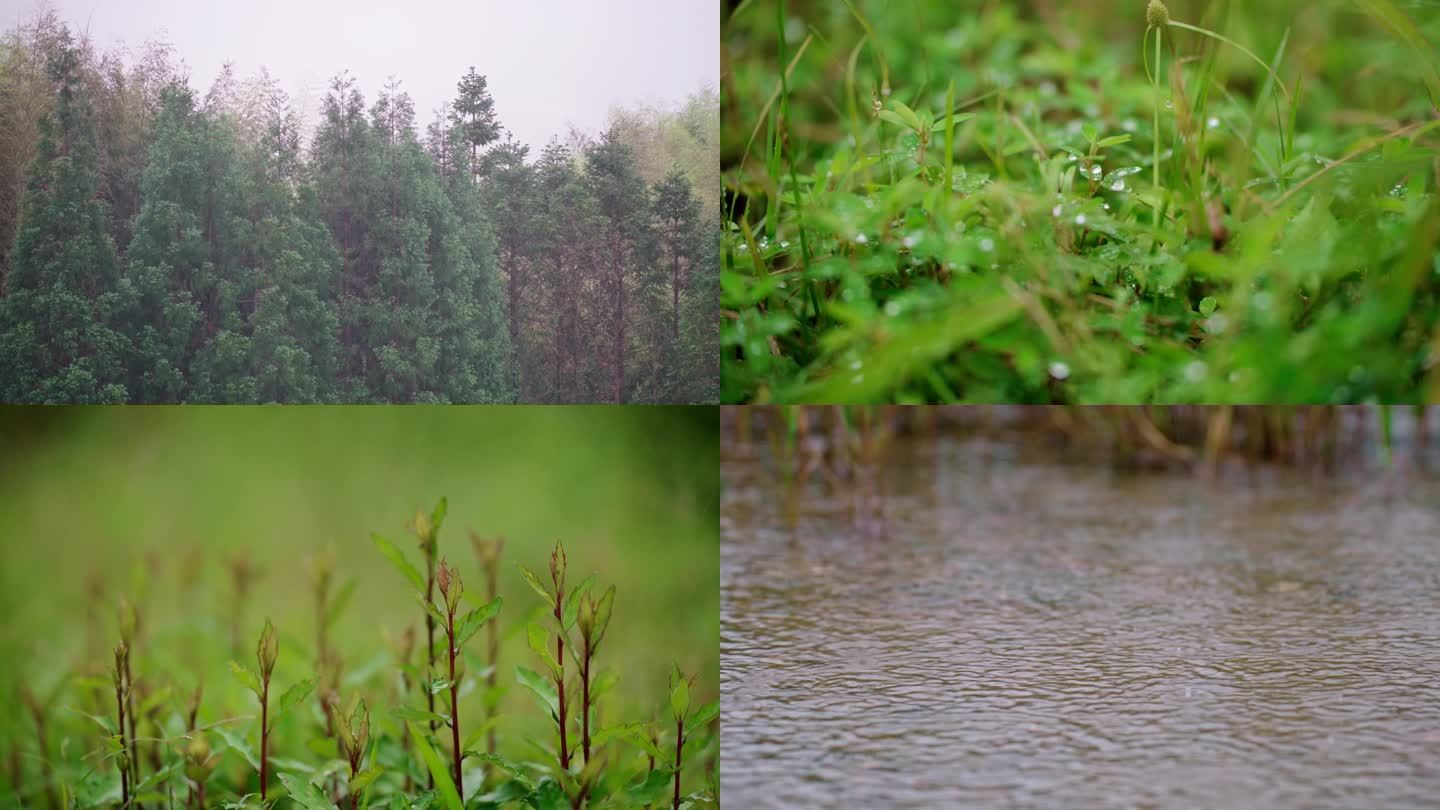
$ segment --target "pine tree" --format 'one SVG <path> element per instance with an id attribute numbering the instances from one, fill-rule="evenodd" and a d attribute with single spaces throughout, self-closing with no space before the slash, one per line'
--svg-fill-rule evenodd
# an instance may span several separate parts
<path id="1" fill-rule="evenodd" d="M 498 138 L 501 133 L 493 99 L 488 90 L 486 77 L 476 73 L 473 65 L 457 85 L 457 97 L 451 106 L 452 127 L 458 132 L 460 140 L 470 147 L 470 161 L 472 170 L 478 172 L 480 168 L 479 150 Z"/>
<path id="2" fill-rule="evenodd" d="M 373 309 L 372 292 L 378 281 L 378 262 L 371 224 L 377 222 L 381 179 L 380 152 L 365 114 L 363 99 L 355 86 L 354 79 L 343 73 L 332 80 L 331 89 L 322 102 L 320 122 L 311 145 L 311 168 L 321 209 L 341 259 L 338 299 L 338 313 L 341 325 L 341 356 L 338 391 L 344 401 L 374 401 L 370 380 L 377 370 L 379 345 L 367 342 Z"/>
<path id="3" fill-rule="evenodd" d="M 699 257 L 701 234 L 699 204 L 692 192 L 690 183 L 684 170 L 677 166 L 655 188 L 653 206 L 658 242 L 659 264 L 664 274 L 664 300 L 657 303 L 668 311 L 670 326 L 665 342 L 655 348 L 665 379 L 664 384 L 667 399 L 680 400 L 684 381 L 678 368 L 681 343 L 682 298 L 686 294 Z"/>
<path id="4" fill-rule="evenodd" d="M 243 261 L 257 279 L 253 309 L 249 319 L 253 353 L 251 369 L 258 401 L 308 403 L 334 400 L 333 383 L 339 358 L 339 320 L 335 311 L 340 260 L 321 215 L 314 189 L 300 177 L 298 118 L 288 107 L 286 95 L 273 85 L 261 98 L 259 118 L 264 130 L 249 156 L 250 176 L 245 207 L 249 252 Z"/>
<path id="5" fill-rule="evenodd" d="M 126 317 L 135 347 L 130 366 L 131 392 L 136 402 L 185 402 L 199 396 L 190 366 L 206 342 L 214 337 L 222 309 L 218 294 L 223 235 L 226 215 L 217 189 L 228 166 L 228 155 L 217 156 L 209 153 L 216 145 L 208 121 L 197 109 L 190 89 L 177 85 L 167 89 L 154 128 L 155 138 L 142 182 L 142 202 L 128 254 L 127 284 L 132 292 Z"/>
<path id="6" fill-rule="evenodd" d="M 125 340 L 110 324 L 119 303 L 120 278 L 105 204 L 97 198 L 96 148 L 89 95 L 81 74 L 80 54 L 62 28 L 58 46 L 48 59 L 47 74 L 55 93 L 53 110 L 42 120 L 40 140 L 28 176 L 22 216 L 5 298 L 0 303 L 0 400 L 36 403 L 123 402 L 128 396 L 123 384 Z"/>
<path id="7" fill-rule="evenodd" d="M 604 269 L 600 284 L 605 302 L 602 331 L 608 347 L 609 396 L 614 403 L 626 402 L 631 313 L 630 288 L 642 285 L 652 269 L 650 252 L 652 248 L 648 189 L 639 174 L 630 147 L 621 141 L 614 130 L 608 130 L 586 153 L 587 180 L 596 198 L 599 211 L 605 222 L 607 235 L 601 262 Z"/>
<path id="8" fill-rule="evenodd" d="M 599 340 L 587 338 L 587 310 L 599 309 L 598 278 L 602 230 L 597 201 L 578 170 L 569 148 L 552 140 L 536 166 L 536 193 L 532 225 L 536 240 L 533 265 L 539 287 L 537 309 L 548 314 L 544 322 L 532 323 L 538 333 L 525 360 L 525 378 L 533 386 L 524 393 L 532 401 L 574 402 L 599 400 L 601 393 Z M 533 345 L 544 340 L 544 348 Z"/>
<path id="9" fill-rule="evenodd" d="M 522 341 L 521 330 L 526 317 L 525 309 L 535 237 L 532 222 L 534 204 L 534 168 L 526 163 L 529 148 L 510 137 L 493 147 L 483 157 L 479 174 L 484 178 L 485 203 L 490 211 L 498 242 L 499 260 L 506 284 L 506 313 L 510 344 L 517 357 L 524 357 L 528 353 Z M 530 389 L 528 381 L 522 378 L 522 394 Z"/>

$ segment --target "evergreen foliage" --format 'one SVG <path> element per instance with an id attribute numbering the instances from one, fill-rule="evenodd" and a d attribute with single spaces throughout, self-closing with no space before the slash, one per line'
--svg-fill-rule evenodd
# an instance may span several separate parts
<path id="1" fill-rule="evenodd" d="M 306 138 L 293 105 L 267 73 L 242 81 L 228 65 L 203 97 L 188 86 L 168 44 L 151 41 L 136 61 L 74 41 L 67 27 L 50 14 L 8 33 L 0 47 L 0 296 L 0 402 L 35 402 L 714 402 L 717 395 L 716 288 L 704 238 L 715 226 L 694 185 L 710 181 L 693 138 L 640 139 L 642 117 L 631 116 L 575 149 L 554 140 L 537 155 L 505 132 L 485 76 L 470 68 L 422 136 L 417 131 L 414 104 L 393 76 L 370 106 L 347 72 L 335 77 Z M 670 173 L 657 179 L 649 167 L 669 159 Z M 694 98 L 682 117 L 697 119 Z"/>

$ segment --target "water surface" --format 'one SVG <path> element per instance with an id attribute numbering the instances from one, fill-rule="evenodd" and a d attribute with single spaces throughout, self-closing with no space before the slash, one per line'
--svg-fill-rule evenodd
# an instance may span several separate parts
<path id="1" fill-rule="evenodd" d="M 1000 443 L 944 442 L 900 447 L 888 463 L 886 535 L 855 529 L 848 497 L 813 483 L 798 501 L 796 527 L 787 529 L 783 488 L 761 449 L 722 464 L 722 790 L 727 803 L 740 807 L 1411 807 L 1440 805 L 1440 483 L 1421 476 L 1356 476 L 1343 483 L 1269 471 L 1207 485 L 1186 474 L 1118 475 L 1094 466 L 1055 463 Z"/>

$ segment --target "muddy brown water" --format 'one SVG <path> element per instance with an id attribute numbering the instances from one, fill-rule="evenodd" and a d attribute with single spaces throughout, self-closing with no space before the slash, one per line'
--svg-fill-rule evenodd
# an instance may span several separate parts
<path id="1" fill-rule="evenodd" d="M 1341 482 L 1271 472 L 1231 477 L 1210 487 L 1185 474 L 1118 475 L 1095 465 L 1055 462 L 1038 450 L 977 441 L 944 441 L 899 447 L 887 464 L 886 536 L 855 530 L 847 497 L 813 483 L 797 501 L 795 527 L 788 528 L 782 487 L 762 448 L 722 463 L 722 796 L 735 807 L 1440 807 L 1440 481 L 1421 475 L 1355 475 Z"/>

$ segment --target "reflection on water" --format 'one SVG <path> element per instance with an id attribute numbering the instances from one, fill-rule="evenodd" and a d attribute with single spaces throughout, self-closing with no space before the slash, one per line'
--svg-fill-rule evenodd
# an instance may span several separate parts
<path id="1" fill-rule="evenodd" d="M 998 444 L 943 442 L 900 448 L 888 461 L 886 534 L 856 533 L 848 501 L 813 483 L 798 505 L 796 528 L 788 530 L 779 480 L 760 458 L 729 459 L 723 464 L 722 627 L 722 785 L 727 803 L 739 807 L 1357 807 L 1433 806 L 1440 801 L 1440 481 L 1336 483 L 1276 475 L 1206 486 L 1185 475 L 1118 476 L 1093 467 L 1047 464 Z"/>

